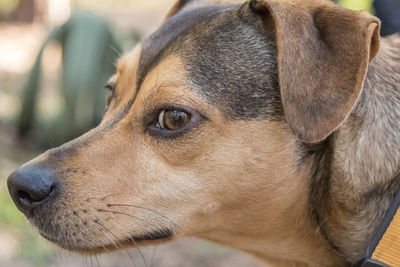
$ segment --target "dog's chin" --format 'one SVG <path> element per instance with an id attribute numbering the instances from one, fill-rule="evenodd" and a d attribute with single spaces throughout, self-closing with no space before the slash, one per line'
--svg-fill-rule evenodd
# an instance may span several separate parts
<path id="1" fill-rule="evenodd" d="M 39 230 L 39 232 L 44 238 L 62 248 L 76 253 L 82 254 L 89 255 L 112 252 L 117 250 L 134 247 L 160 244 L 170 240 L 173 238 L 173 234 L 172 230 L 168 229 L 164 229 L 162 230 L 157 230 L 146 234 L 140 235 L 135 235 L 116 241 L 112 241 L 112 243 L 105 243 L 87 240 L 85 243 L 80 243 L 75 240 L 67 239 L 60 237 L 56 237 L 48 233 Z"/>

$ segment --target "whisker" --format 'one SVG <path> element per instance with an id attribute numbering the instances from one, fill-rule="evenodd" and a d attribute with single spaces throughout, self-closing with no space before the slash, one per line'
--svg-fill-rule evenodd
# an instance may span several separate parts
<path id="1" fill-rule="evenodd" d="M 114 240 L 113 240 L 109 238 L 109 240 L 116 248 L 120 248 L 120 245 L 117 243 L 115 242 L 118 242 L 118 239 L 112 231 L 110 230 L 102 223 L 97 219 L 93 221 L 95 222 L 95 223 L 99 225 L 109 233 L 116 239 Z"/>
<path id="2" fill-rule="evenodd" d="M 324 226 L 324 224 L 325 224 L 329 221 L 330 217 L 328 215 L 327 218 L 326 218 L 321 222 L 320 223 L 316 229 L 315 232 L 318 233 L 321 231 Z"/>
<path id="3" fill-rule="evenodd" d="M 156 211 L 149 208 L 144 207 L 130 204 L 119 204 L 115 203 L 117 204 L 107 204 L 108 207 L 132 207 L 141 209 L 149 211 L 154 213 L 162 217 L 175 224 L 175 222 L 171 219 L 164 215 Z"/>
<path id="4" fill-rule="evenodd" d="M 145 266 L 148 267 L 147 262 L 146 262 L 144 254 L 142 252 L 139 247 L 136 247 L 137 251 L 138 250 L 142 258 L 144 263 L 145 263 Z M 137 242 L 135 241 L 133 237 L 130 237 L 129 240 L 136 246 Z"/>
<path id="5" fill-rule="evenodd" d="M 108 198 L 116 195 L 120 195 L 124 193 L 114 193 L 109 195 L 108 195 L 102 198 L 100 198 L 100 200 L 104 200 Z"/>
<path id="6" fill-rule="evenodd" d="M 158 246 L 152 246 L 154 247 L 153 252 L 151 258 L 151 260 L 150 267 L 153 267 L 153 262 L 155 255 L 157 247 Z"/>
<path id="7" fill-rule="evenodd" d="M 128 254 L 128 250 L 126 250 L 128 255 L 132 262 L 135 267 L 136 265 L 136 263 L 133 256 L 129 253 Z"/>
<path id="8" fill-rule="evenodd" d="M 146 220 L 141 218 L 133 215 L 128 214 L 123 212 L 110 210 L 101 209 L 97 209 L 98 212 L 108 212 L 110 213 L 123 215 L 136 219 L 144 221 L 148 221 Z"/>
<path id="9" fill-rule="evenodd" d="M 95 256 L 94 256 L 97 263 L 99 267 L 101 267 L 100 261 L 99 260 L 96 254 Z"/>
<path id="10" fill-rule="evenodd" d="M 140 249 L 141 248 L 137 248 L 139 251 L 141 255 L 146 267 L 148 267 L 147 261 L 146 261 L 145 257 Z"/>
<path id="11" fill-rule="evenodd" d="M 125 213 L 116 211 L 100 209 L 99 209 L 96 211 L 103 212 L 111 212 L 111 213 L 124 215 L 132 218 L 139 219 L 144 221 L 148 221 L 143 219 L 142 219 L 138 217 Z M 146 267 L 148 266 L 148 265 L 142 252 L 139 247 L 135 248 L 138 250 L 142 257 L 143 261 L 144 262 Z M 136 242 L 133 237 L 130 237 L 129 240 L 132 241 L 133 244 L 136 245 Z M 111 231 L 106 228 L 110 233 L 112 233 Z M 118 237 L 117 239 L 113 233 L 113 235 L 118 241 Z M 103 227 L 105 227 L 104 225 Z"/>
<path id="12" fill-rule="evenodd" d="M 127 251 L 129 250 L 126 250 L 128 254 L 128 255 L 132 261 L 134 266 L 136 266 L 136 263 L 133 256 Z M 140 252 L 138 253 L 141 254 L 142 257 L 144 262 L 145 262 L 146 265 L 146 261 L 145 261 L 143 253 L 141 252 L 140 248 L 136 247 L 133 249 L 135 249 Z M 135 247 L 137 244 L 135 240 L 131 240 L 131 238 L 129 238 L 125 240 L 130 241 L 134 244 Z"/>
<path id="13" fill-rule="evenodd" d="M 122 248 L 121 245 L 115 242 L 120 242 L 117 240 L 119 240 L 117 236 L 109 229 L 102 223 L 97 219 L 94 222 L 101 226 L 102 227 L 114 237 L 115 241 L 111 239 L 109 239 L 116 248 Z M 136 265 L 134 259 L 133 261 L 133 256 L 130 254 L 128 250 L 125 250 L 125 251 L 131 259 L 134 265 Z"/>
<path id="14" fill-rule="evenodd" d="M 114 45 L 108 44 L 109 48 L 110 48 L 114 51 L 117 56 L 117 57 L 121 57 L 121 53 L 113 46 Z"/>
<path id="15" fill-rule="evenodd" d="M 126 193 L 113 193 L 111 194 L 104 196 L 106 197 L 98 198 L 94 197 L 86 198 L 89 200 L 104 200 L 108 198 L 116 195 L 121 195 Z"/>

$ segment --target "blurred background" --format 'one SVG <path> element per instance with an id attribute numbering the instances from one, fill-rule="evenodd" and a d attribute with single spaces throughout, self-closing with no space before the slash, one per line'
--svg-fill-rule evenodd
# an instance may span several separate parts
<path id="1" fill-rule="evenodd" d="M 8 193 L 5 182 L 8 175 L 22 163 L 32 158 L 50 147 L 59 145 L 77 136 L 93 127 L 100 121 L 104 107 L 105 82 L 114 71 L 114 64 L 117 58 L 157 27 L 175 0 L 0 0 L 0 267 L 65 266 L 175 266 L 260 266 L 257 262 L 247 255 L 203 241 L 186 239 L 155 247 L 127 250 L 108 255 L 89 257 L 76 256 L 55 247 L 40 237 L 15 207 Z M 341 5 L 355 9 L 363 9 L 374 12 L 371 0 L 340 0 Z"/>

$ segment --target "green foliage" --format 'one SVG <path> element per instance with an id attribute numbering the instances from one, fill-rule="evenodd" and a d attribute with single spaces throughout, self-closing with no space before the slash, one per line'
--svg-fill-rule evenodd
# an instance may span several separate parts
<path id="1" fill-rule="evenodd" d="M 370 12 L 373 13 L 373 8 L 372 3 L 373 5 L 373 0 L 339 0 L 339 4 L 347 8 L 355 10 L 365 10 Z"/>
<path id="2" fill-rule="evenodd" d="M 78 12 L 72 15 L 68 22 L 52 31 L 40 50 L 30 76 L 24 95 L 23 106 L 18 125 L 19 133 L 23 135 L 34 128 L 47 146 L 56 146 L 81 134 L 96 126 L 101 119 L 104 107 L 105 90 L 102 90 L 107 80 L 115 71 L 114 64 L 121 50 L 119 45 L 113 36 L 109 25 L 103 18 L 86 12 Z M 52 121 L 42 122 L 35 120 L 35 108 L 40 87 L 42 57 L 45 47 L 52 42 L 57 42 L 61 44 L 63 57 L 61 85 L 65 105 L 59 117 Z"/>
<path id="3" fill-rule="evenodd" d="M 26 220 L 22 213 L 17 209 L 16 209 L 15 205 L 10 196 L 5 186 L 1 186 L 0 189 L 0 205 L 1 209 L 0 216 L 0 224 L 5 225 L 9 227 L 21 227 L 25 225 Z"/>
<path id="4" fill-rule="evenodd" d="M 6 14 L 7 13 L 14 9 L 17 5 L 18 4 L 18 0 L 0 0 L 0 13 Z"/>

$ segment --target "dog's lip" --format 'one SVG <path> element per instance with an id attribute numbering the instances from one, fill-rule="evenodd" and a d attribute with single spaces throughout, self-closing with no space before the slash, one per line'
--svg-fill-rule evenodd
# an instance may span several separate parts
<path id="1" fill-rule="evenodd" d="M 139 235 L 133 235 L 120 241 L 116 241 L 112 244 L 108 244 L 90 247 L 91 246 L 80 246 L 77 244 L 72 244 L 65 240 L 60 240 L 44 232 L 40 231 L 39 232 L 44 238 L 52 242 L 65 249 L 75 252 L 87 254 L 96 254 L 98 253 L 115 251 L 125 247 L 135 247 L 141 245 L 146 245 L 149 243 L 160 242 L 172 239 L 173 237 L 173 230 L 166 228 L 165 229 L 157 230 L 145 234 Z"/>
<path id="2" fill-rule="evenodd" d="M 159 230 L 158 230 L 148 233 L 141 235 L 134 235 L 130 237 L 128 241 L 134 242 L 149 241 L 155 241 L 160 240 L 171 239 L 173 236 L 173 232 L 171 229 L 167 228 Z"/>

